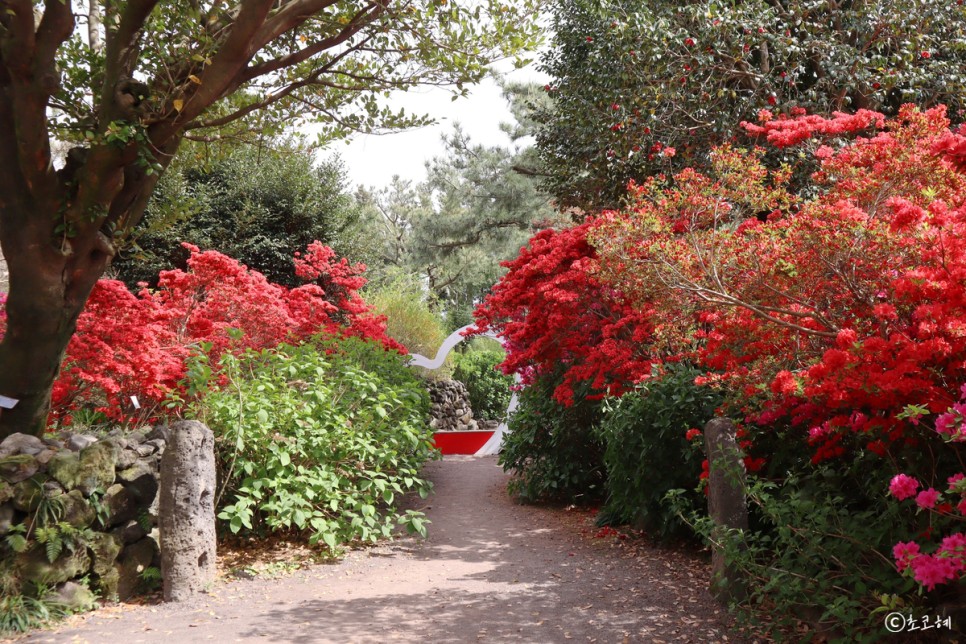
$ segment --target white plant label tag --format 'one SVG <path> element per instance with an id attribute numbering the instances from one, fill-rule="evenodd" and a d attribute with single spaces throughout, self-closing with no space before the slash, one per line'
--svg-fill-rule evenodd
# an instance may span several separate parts
<path id="1" fill-rule="evenodd" d="M 12 409 L 16 406 L 19 401 L 20 400 L 0 395 L 0 408 L 7 409 Z"/>
<path id="2" fill-rule="evenodd" d="M 134 409 L 140 409 L 141 407 L 139 402 L 137 396 L 130 396 L 130 399 Z"/>

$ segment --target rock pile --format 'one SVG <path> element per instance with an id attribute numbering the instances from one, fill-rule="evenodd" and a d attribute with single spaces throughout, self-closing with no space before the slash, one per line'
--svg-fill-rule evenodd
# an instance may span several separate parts
<path id="1" fill-rule="evenodd" d="M 436 431 L 466 431 L 479 429 L 477 421 L 473 419 L 473 412 L 470 405 L 469 396 L 465 385 L 460 381 L 449 379 L 442 379 L 428 382 L 431 405 L 430 413 L 432 418 L 429 425 Z"/>
<path id="2" fill-rule="evenodd" d="M 158 534 L 156 530 L 160 459 L 166 444 L 163 427 L 144 433 L 114 433 L 103 439 L 81 434 L 42 438 L 16 433 L 0 442 L 0 536 L 22 535 L 22 552 L 6 549 L 0 552 L 0 574 L 11 574 L 24 585 L 33 580 L 54 588 L 63 601 L 79 608 L 93 599 L 83 586 L 72 581 L 86 576 L 103 598 L 128 599 L 151 575 L 144 572 L 159 565 Z M 56 540 L 62 545 L 51 550 L 50 540 Z"/>

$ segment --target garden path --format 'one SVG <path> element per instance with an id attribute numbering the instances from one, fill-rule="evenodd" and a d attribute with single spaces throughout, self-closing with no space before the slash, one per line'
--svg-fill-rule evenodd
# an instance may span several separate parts
<path id="1" fill-rule="evenodd" d="M 404 539 L 372 549 L 353 551 L 341 563 L 313 565 L 281 578 L 220 581 L 210 593 L 189 604 L 152 605 L 100 610 L 55 631 L 33 633 L 26 641 L 88 643 L 191 642 L 395 642 L 700 642 L 743 641 L 729 629 L 726 614 L 706 593 L 707 562 L 683 552 L 653 549 L 641 541 L 600 535 L 588 510 L 519 505 L 506 496 L 506 477 L 493 457 L 456 457 L 428 464 L 428 477 L 436 483 L 436 494 L 419 503 L 431 520 L 428 540 Z"/>

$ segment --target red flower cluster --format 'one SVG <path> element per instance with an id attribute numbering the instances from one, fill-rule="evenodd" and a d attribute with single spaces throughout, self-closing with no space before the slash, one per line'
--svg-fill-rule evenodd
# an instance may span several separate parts
<path id="1" fill-rule="evenodd" d="M 516 259 L 503 263 L 509 270 L 475 312 L 477 323 L 475 332 L 497 329 L 507 344 L 508 352 L 502 367 L 505 372 L 526 374 L 529 381 L 536 375 L 552 372 L 561 366 L 565 369 L 562 383 L 555 392 L 555 398 L 566 405 L 572 402 L 574 383 L 589 382 L 601 395 L 622 393 L 626 386 L 650 373 L 649 342 L 652 331 L 646 308 L 635 308 L 616 289 L 604 285 L 595 276 L 597 264 L 596 253 L 587 240 L 587 233 L 597 223 L 588 222 L 564 231 L 544 230 L 534 236 Z"/>
<path id="2" fill-rule="evenodd" d="M 882 455 L 893 442 L 910 440 L 910 422 L 901 416 L 908 404 L 924 404 L 933 414 L 945 411 L 956 399 L 950 385 L 966 379 L 966 138 L 950 132 L 943 108 L 922 112 L 906 106 L 894 122 L 870 111 L 824 119 L 816 116 L 778 117 L 764 113 L 761 125 L 745 127 L 780 146 L 819 137 L 867 134 L 836 150 L 826 145 L 818 149 L 822 169 L 813 178 L 826 191 L 804 203 L 786 188 L 788 174 L 767 172 L 756 156 L 725 147 L 715 153 L 714 173 L 707 176 L 685 170 L 669 185 L 653 179 L 639 189 L 636 207 L 604 221 L 591 236 L 600 254 L 600 278 L 647 307 L 656 328 L 678 325 L 703 343 L 688 356 L 713 371 L 705 382 L 728 382 L 764 423 L 782 416 L 807 429 L 818 461 L 844 452 L 843 435 L 865 436 L 868 449 Z"/>
<path id="3" fill-rule="evenodd" d="M 272 347 L 284 341 L 299 342 L 318 334 L 355 336 L 377 340 L 389 349 L 405 352 L 405 348 L 385 335 L 384 318 L 372 315 L 357 291 L 365 284 L 363 264 L 350 265 L 345 259 L 337 260 L 333 250 L 315 241 L 295 262 L 298 276 L 309 282 L 292 290 L 269 282 L 263 275 L 216 251 L 202 252 L 191 244 L 187 271 L 175 270 L 162 272 L 157 291 L 142 290 L 136 297 L 120 281 L 102 280 L 95 286 L 69 345 L 62 371 L 53 388 L 53 419 L 63 419 L 81 406 L 92 407 L 112 419 L 122 419 L 130 408 L 130 396 L 135 396 L 145 409 L 162 401 L 184 375 L 185 361 L 191 348 L 207 342 L 213 361 L 225 351 Z"/>

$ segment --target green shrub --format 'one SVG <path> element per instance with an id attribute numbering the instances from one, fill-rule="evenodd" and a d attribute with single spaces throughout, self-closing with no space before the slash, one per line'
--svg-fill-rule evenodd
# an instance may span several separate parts
<path id="1" fill-rule="evenodd" d="M 749 529 L 724 541 L 726 558 L 747 577 L 747 598 L 734 607 L 740 619 L 777 638 L 800 642 L 799 621 L 821 628 L 831 641 L 863 642 L 887 639 L 882 620 L 892 610 L 918 618 L 952 614 L 954 627 L 963 610 L 962 584 L 951 584 L 923 594 L 914 581 L 897 572 L 891 549 L 897 542 L 920 541 L 926 531 L 940 536 L 961 530 L 961 519 L 919 511 L 914 502 L 899 503 L 888 494 L 889 482 L 897 470 L 922 472 L 922 479 L 938 489 L 945 489 L 946 472 L 961 468 L 951 450 L 932 450 L 929 441 L 938 441 L 924 431 L 919 442 L 893 446 L 885 459 L 864 448 L 869 438 L 861 433 L 843 435 L 844 454 L 813 464 L 805 430 L 775 424 L 768 427 L 744 427 L 754 439 L 754 454 L 766 455 L 766 465 L 757 475 L 748 477 Z M 698 533 L 710 541 L 713 527 L 703 508 L 689 516 Z"/>
<path id="2" fill-rule="evenodd" d="M 240 358 L 225 354 L 216 370 L 207 370 L 199 357 L 192 366 L 191 390 L 199 394 L 189 410 L 214 431 L 220 482 L 218 516 L 232 532 L 289 532 L 307 536 L 311 543 L 323 542 L 330 550 L 353 540 L 374 541 L 391 535 L 395 525 L 402 524 L 412 531 L 425 534 L 424 519 L 419 512 L 400 514 L 393 503 L 411 489 L 425 496 L 432 485 L 418 475 L 424 462 L 436 456 L 427 419 L 429 398 L 417 379 L 403 370 L 401 357 L 370 343 L 351 339 L 316 347 L 282 345 L 275 349 L 247 353 Z"/>
<path id="3" fill-rule="evenodd" d="M 565 407 L 553 400 L 552 394 L 558 382 L 553 376 L 543 376 L 521 392 L 519 406 L 509 424 L 509 431 L 505 437 L 499 463 L 513 474 L 509 487 L 511 493 L 516 494 L 527 500 L 554 500 L 580 502 L 595 500 L 601 496 L 605 477 L 602 459 L 602 446 L 595 428 L 601 417 L 601 402 L 586 399 L 587 389 L 585 385 L 574 386 L 574 405 Z"/>
<path id="4" fill-rule="evenodd" d="M 494 367 L 504 360 L 505 354 L 497 351 L 474 351 L 457 356 L 454 378 L 462 382 L 468 390 L 471 405 L 475 417 L 481 419 L 503 419 L 511 396 L 512 377 L 505 375 Z"/>
<path id="5" fill-rule="evenodd" d="M 599 436 L 605 447 L 604 459 L 607 475 L 607 499 L 603 517 L 606 522 L 629 523 L 661 539 L 694 536 L 690 529 L 663 499 L 669 490 L 679 488 L 692 489 L 678 500 L 687 500 L 692 508 L 705 507 L 704 495 L 694 491 L 698 481 L 704 456 L 699 448 L 688 443 L 684 435 L 689 428 L 700 428 L 713 417 L 715 408 L 720 404 L 720 396 L 710 388 L 696 386 L 693 381 L 700 372 L 686 365 L 670 364 L 663 372 L 617 400 L 609 403 L 599 427 Z"/>

